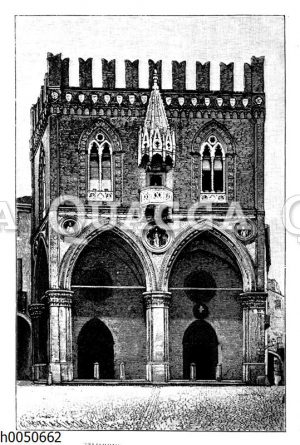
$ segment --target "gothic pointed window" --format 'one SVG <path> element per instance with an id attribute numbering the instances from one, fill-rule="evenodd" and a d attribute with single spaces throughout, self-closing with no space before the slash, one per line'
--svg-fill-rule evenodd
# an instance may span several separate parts
<path id="1" fill-rule="evenodd" d="M 212 200 L 215 199 L 219 202 L 225 200 L 225 153 L 221 143 L 215 135 L 210 135 L 202 146 L 201 153 L 201 193 L 211 195 L 205 197 L 206 200 L 210 196 Z"/>
<path id="2" fill-rule="evenodd" d="M 112 157 L 112 147 L 110 141 L 102 132 L 95 135 L 89 144 L 88 157 L 89 184 L 88 191 L 88 198 L 92 200 L 113 201 L 113 190 Z"/>
<path id="3" fill-rule="evenodd" d="M 40 150 L 39 169 L 39 211 L 40 219 L 41 219 L 45 216 L 46 210 L 46 165 L 45 152 L 43 147 L 42 145 Z"/>

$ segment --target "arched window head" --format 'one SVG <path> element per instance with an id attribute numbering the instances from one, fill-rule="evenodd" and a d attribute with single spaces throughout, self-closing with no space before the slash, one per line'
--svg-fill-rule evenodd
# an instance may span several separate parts
<path id="1" fill-rule="evenodd" d="M 102 189 L 106 191 L 111 191 L 111 155 L 110 148 L 108 143 L 105 143 L 103 147 L 102 155 L 101 160 L 101 177 Z"/>
<path id="2" fill-rule="evenodd" d="M 90 154 L 89 171 L 90 185 L 90 189 L 94 190 L 94 189 L 98 190 L 99 188 L 99 158 L 98 147 L 96 143 L 93 143 L 91 149 Z"/>
<path id="3" fill-rule="evenodd" d="M 89 144 L 88 155 L 88 168 L 89 174 L 88 179 L 89 183 L 88 190 L 88 198 L 92 200 L 107 201 L 113 201 L 113 190 L 112 157 L 112 147 L 109 140 L 103 132 L 98 132 L 92 139 Z"/>
<path id="4" fill-rule="evenodd" d="M 218 200 L 224 200 L 226 196 L 221 196 L 222 199 L 218 199 L 221 197 L 216 194 L 221 194 L 225 195 L 225 153 L 221 143 L 215 135 L 210 135 L 207 139 L 202 145 L 201 150 L 201 193 L 210 194 L 215 194 L 214 198 Z"/>
<path id="5" fill-rule="evenodd" d="M 215 152 L 214 165 L 214 189 L 216 193 L 221 192 L 221 194 L 224 190 L 223 177 L 223 155 L 222 151 L 220 147 L 218 147 Z"/>
<path id="6" fill-rule="evenodd" d="M 209 146 L 206 146 L 203 153 L 202 162 L 202 191 L 205 192 L 211 192 L 212 188 L 211 187 L 212 183 L 211 176 L 212 178 L 211 169 L 211 155 L 210 151 Z"/>

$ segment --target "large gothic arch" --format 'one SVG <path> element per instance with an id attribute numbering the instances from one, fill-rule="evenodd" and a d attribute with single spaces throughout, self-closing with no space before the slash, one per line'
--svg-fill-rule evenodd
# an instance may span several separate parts
<path id="1" fill-rule="evenodd" d="M 125 231 L 121 228 L 117 226 L 113 226 L 109 224 L 96 229 L 91 224 L 80 234 L 81 238 L 75 243 L 71 244 L 61 261 L 59 273 L 59 279 L 60 287 L 64 289 L 71 289 L 71 281 L 73 269 L 78 258 L 84 247 L 100 234 L 109 230 L 124 240 L 133 250 L 141 262 L 145 274 L 146 284 L 146 290 L 151 291 L 157 289 L 156 277 L 154 268 L 149 254 L 139 239 L 133 232 Z"/>
<path id="2" fill-rule="evenodd" d="M 237 264 L 241 273 L 243 284 L 243 291 L 246 292 L 255 291 L 256 285 L 255 273 L 252 261 L 249 254 L 243 245 L 231 234 L 215 223 L 203 220 L 187 229 L 185 228 L 179 233 L 172 246 L 166 254 L 164 263 L 161 269 L 159 277 L 159 285 L 164 291 L 168 291 L 168 284 L 171 271 L 174 264 L 179 254 L 187 245 L 191 241 L 200 235 L 202 232 L 207 231 L 213 236 L 222 241 L 235 257 Z"/>

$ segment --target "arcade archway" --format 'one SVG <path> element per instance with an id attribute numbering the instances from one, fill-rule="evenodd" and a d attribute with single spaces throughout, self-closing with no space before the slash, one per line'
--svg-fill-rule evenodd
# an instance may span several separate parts
<path id="1" fill-rule="evenodd" d="M 73 318 L 73 340 L 74 374 L 76 378 L 90 378 L 92 374 L 91 368 L 84 369 L 82 356 L 90 363 L 94 360 L 98 361 L 102 358 L 102 363 L 107 361 L 108 365 L 104 369 L 102 373 L 100 363 L 100 378 L 120 378 L 120 364 L 124 363 L 126 379 L 144 379 L 147 360 L 146 345 L 146 318 L 143 294 L 146 288 L 146 279 L 142 264 L 138 256 L 130 245 L 118 235 L 112 231 L 105 231 L 90 241 L 81 252 L 74 266 L 71 283 L 71 287 L 74 292 L 72 312 Z M 101 333 L 99 323 L 95 321 L 87 326 L 94 326 L 82 338 L 82 328 L 91 319 L 102 321 L 106 327 L 107 331 L 102 327 Z M 89 345 L 95 337 L 95 349 L 91 349 Z M 110 344 L 109 349 L 105 350 L 105 344 Z M 100 341 L 100 337 L 106 338 L 104 343 Z M 113 354 L 112 350 L 112 336 L 114 340 Z M 107 330 L 111 332 L 111 338 L 108 334 Z M 83 350 L 87 349 L 86 356 Z M 104 354 L 105 358 L 100 355 Z"/>
<path id="2" fill-rule="evenodd" d="M 30 347 L 31 331 L 31 327 L 28 321 L 22 316 L 17 315 L 17 357 L 16 355 L 17 362 L 17 380 L 26 380 L 31 378 L 30 370 Z"/>
<path id="3" fill-rule="evenodd" d="M 195 320 L 186 330 L 183 337 L 183 379 L 190 379 L 190 365 L 194 364 L 196 368 L 196 380 L 214 380 L 216 377 L 216 369 L 218 362 L 218 340 L 215 331 L 210 324 L 203 320 Z"/>
<path id="4" fill-rule="evenodd" d="M 94 318 L 86 323 L 81 330 L 78 339 L 78 378 L 85 379 L 92 379 L 94 376 L 94 364 L 99 363 L 100 379 L 114 379 L 114 342 L 113 337 L 109 329 L 103 322 L 96 318 Z"/>
<path id="5" fill-rule="evenodd" d="M 222 380 L 242 380 L 243 360 L 243 312 L 240 300 L 240 295 L 243 289 L 243 281 L 241 272 L 234 254 L 222 241 L 209 231 L 203 231 L 183 246 L 172 265 L 170 272 L 168 288 L 172 295 L 169 310 L 170 368 L 171 379 L 189 378 L 191 362 L 196 364 L 196 379 L 216 379 L 216 366 L 220 365 L 218 370 L 222 372 Z M 218 357 L 218 343 L 222 344 L 222 356 Z"/>

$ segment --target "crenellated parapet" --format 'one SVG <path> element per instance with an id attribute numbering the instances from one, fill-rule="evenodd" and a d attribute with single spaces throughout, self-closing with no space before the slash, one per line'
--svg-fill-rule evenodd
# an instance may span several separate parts
<path id="1" fill-rule="evenodd" d="M 234 63 L 226 64 L 220 62 L 220 91 L 210 91 L 210 62 L 201 63 L 196 61 L 196 69 L 195 90 L 186 90 L 186 62 L 172 61 L 172 89 L 162 89 L 163 67 L 162 61 L 148 60 L 149 82 L 149 88 L 139 88 L 139 60 L 131 61 L 125 59 L 125 88 L 116 88 L 116 60 L 102 59 L 102 86 L 98 86 L 98 80 L 93 78 L 93 58 L 85 59 L 79 58 L 79 86 L 69 86 L 69 58 L 62 58 L 61 54 L 54 55 L 48 52 L 47 58 L 48 68 L 38 101 L 31 107 L 31 124 L 32 132 L 31 145 L 33 153 L 45 129 L 49 115 L 65 115 L 119 117 L 132 117 L 145 119 L 147 109 L 150 98 L 154 71 L 156 71 L 157 83 L 166 112 L 167 118 L 180 119 L 200 118 L 209 119 L 248 119 L 265 118 L 264 73 L 264 57 L 252 57 L 251 64 L 244 63 L 244 91 L 234 91 Z"/>

